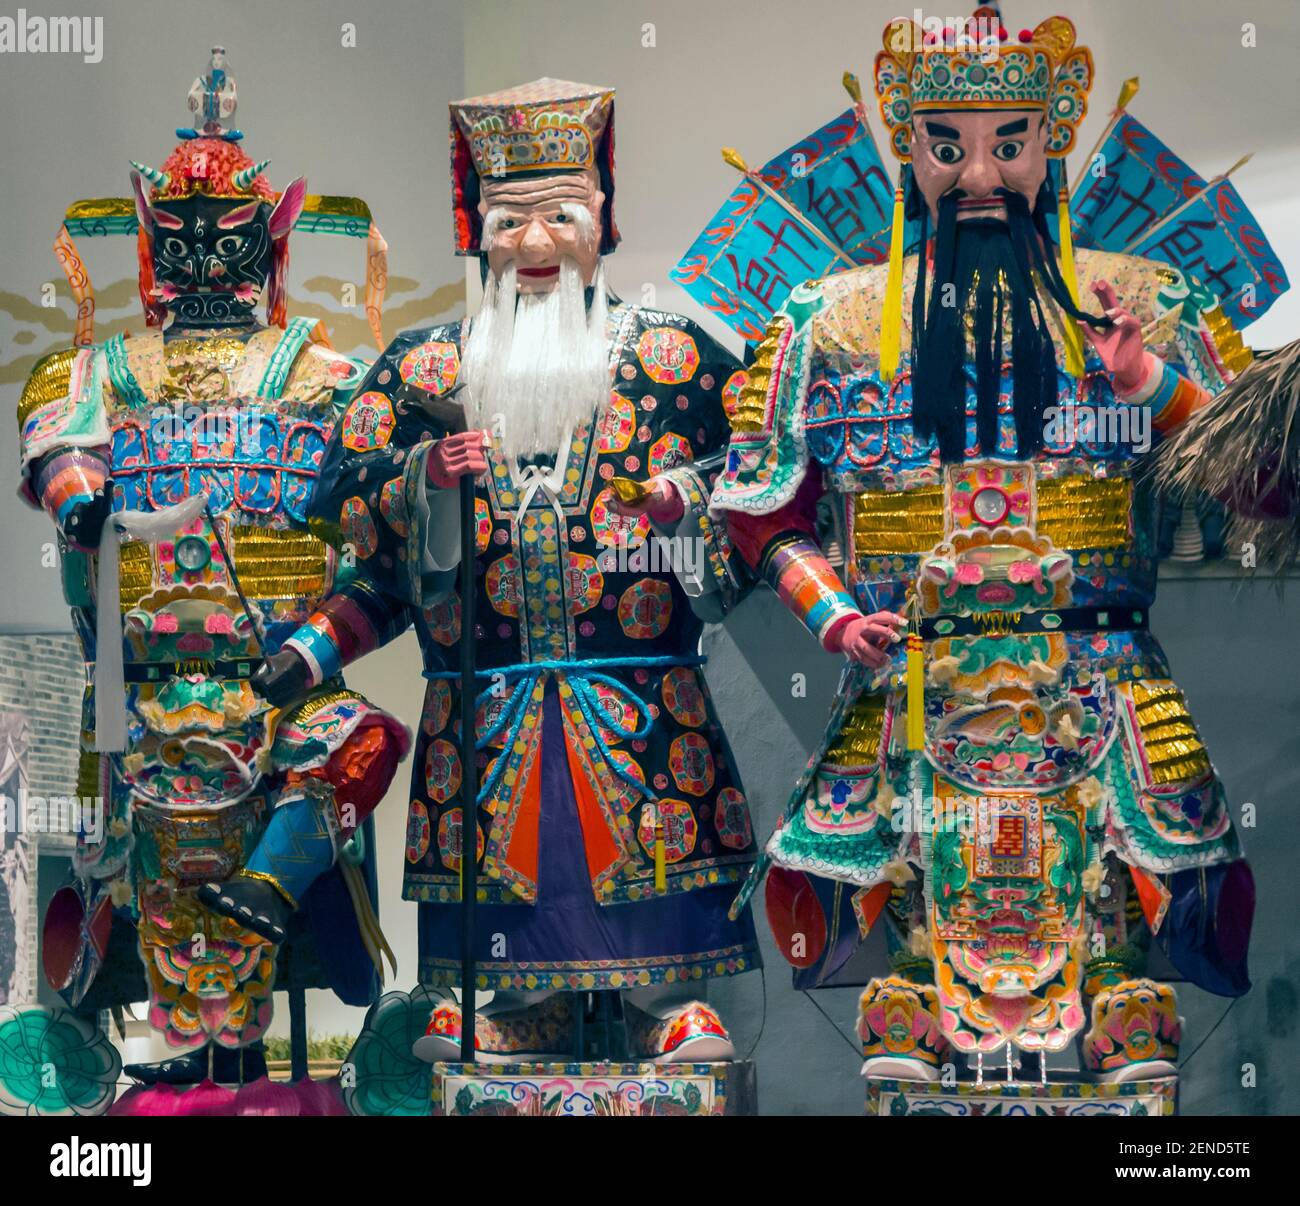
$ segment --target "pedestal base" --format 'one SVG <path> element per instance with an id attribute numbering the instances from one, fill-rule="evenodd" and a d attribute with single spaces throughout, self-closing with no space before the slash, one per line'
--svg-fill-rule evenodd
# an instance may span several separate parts
<path id="1" fill-rule="evenodd" d="M 1095 1115 L 1170 1116 L 1177 1113 L 1177 1075 L 1117 1084 L 1105 1084 L 1079 1079 L 1055 1079 L 1046 1085 L 1028 1082 L 1001 1083 L 990 1079 L 980 1086 L 966 1080 L 950 1085 L 867 1076 L 866 1114 L 875 1116 L 937 1115 L 958 1116 L 1088 1116 Z"/>
<path id="2" fill-rule="evenodd" d="M 508 1115 L 543 1116 L 659 1115 L 690 1116 L 754 1115 L 757 1111 L 755 1067 L 748 1061 L 659 1065 L 648 1063 L 433 1063 L 430 1113 L 435 1116 Z"/>

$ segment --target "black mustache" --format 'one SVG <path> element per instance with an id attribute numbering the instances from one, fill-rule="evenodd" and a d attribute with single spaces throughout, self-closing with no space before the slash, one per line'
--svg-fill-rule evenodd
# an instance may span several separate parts
<path id="1" fill-rule="evenodd" d="M 944 200 L 950 198 L 954 201 L 973 199 L 968 192 L 957 186 L 954 186 L 939 197 L 941 207 Z M 1011 198 L 1019 198 L 1024 201 L 1024 195 L 1013 189 L 998 185 L 989 196 L 1004 200 Z"/>
<path id="2" fill-rule="evenodd" d="M 1034 198 L 1002 185 L 988 194 L 1006 205 L 1006 221 L 976 218 L 957 222 L 958 202 L 971 199 L 969 191 L 956 186 L 939 196 L 932 257 L 927 255 L 931 214 L 911 176 L 909 180 L 908 215 L 919 222 L 918 268 L 912 304 L 912 362 L 913 420 L 918 436 L 935 439 L 944 462 L 964 460 L 968 435 L 965 409 L 967 352 L 966 319 L 972 322 L 975 388 L 975 433 L 982 456 L 998 452 L 1004 318 L 1010 321 L 1012 405 L 1018 456 L 1031 457 L 1042 444 L 1042 410 L 1056 400 L 1057 374 L 1051 328 L 1043 309 L 1043 293 L 1072 318 L 1099 328 L 1111 325 L 1106 316 L 1087 314 L 1075 304 L 1062 277 L 1046 216 L 1054 207 L 1055 194 L 1048 179 Z"/>

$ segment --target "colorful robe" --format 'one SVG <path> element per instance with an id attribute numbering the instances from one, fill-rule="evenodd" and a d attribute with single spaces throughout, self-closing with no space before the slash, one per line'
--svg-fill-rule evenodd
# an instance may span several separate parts
<path id="1" fill-rule="evenodd" d="M 111 477 L 114 511 L 148 519 L 208 492 L 208 508 L 120 546 L 119 575 L 126 724 L 125 752 L 103 756 L 94 751 L 99 555 L 62 547 L 63 585 L 88 666 L 79 797 L 106 802 L 101 823 L 80 834 L 73 864 L 90 918 L 106 899 L 134 920 L 150 991 L 149 1019 L 173 1047 L 245 1045 L 258 1037 L 270 1021 L 276 947 L 199 904 L 193 890 L 241 870 L 276 806 L 301 811 L 300 844 L 328 848 L 328 868 L 337 826 L 328 783 L 311 776 L 353 736 L 379 725 L 404 748 L 408 738 L 399 723 L 335 680 L 289 712 L 275 715 L 249 686 L 262 652 L 273 652 L 331 590 L 341 569 L 333 550 L 306 530 L 306 507 L 336 415 L 364 372 L 364 363 L 332 352 L 315 320 L 296 319 L 287 328 L 170 339 L 155 331 L 53 354 L 37 364 L 19 405 L 23 497 L 62 522 L 72 504 Z M 356 1004 L 366 1003 L 373 972 L 357 941 L 347 937 L 321 953 Z M 59 939 L 76 950 L 63 972 L 74 998 L 87 991 L 103 952 L 86 926 Z M 261 648 L 239 597 L 238 584 L 265 630 Z M 342 952 L 365 964 L 359 977 Z"/>
<path id="2" fill-rule="evenodd" d="M 1084 980 L 1109 971 L 1139 976 L 1150 929 L 1183 975 L 1212 990 L 1236 996 L 1247 989 L 1244 955 L 1254 896 L 1219 780 L 1147 620 L 1156 585 L 1152 499 L 1139 474 L 1143 420 L 1155 442 L 1250 359 L 1213 297 L 1168 266 L 1121 255 L 1084 252 L 1078 256 L 1081 295 L 1105 278 L 1142 323 L 1163 365 L 1135 397 L 1118 398 L 1100 362 L 1090 355 L 1082 380 L 1059 370 L 1059 414 L 1047 414 L 1046 448 L 1031 460 L 1017 460 L 1009 361 L 1003 365 L 998 448 L 977 446 L 973 371 L 968 369 L 966 459 L 948 466 L 912 430 L 909 358 L 889 384 L 877 372 L 886 267 L 860 269 L 799 287 L 768 329 L 732 418 L 734 435 L 711 505 L 731 523 L 737 547 L 775 583 L 814 530 L 812 507 L 825 492 L 832 503 L 840 580 L 802 584 L 791 605 L 819 638 L 844 616 L 887 609 L 915 617 L 924 657 L 923 750 L 908 749 L 904 646 L 884 673 L 846 667 L 823 742 L 800 779 L 764 857 L 780 869 L 768 895 L 774 928 L 805 933 L 798 983 L 832 982 L 875 923 L 888 924 L 894 970 L 937 988 L 944 1035 L 960 1050 L 995 1050 L 1006 1041 L 1058 1051 L 1084 1023 Z M 904 274 L 904 349 L 917 264 L 912 257 Z M 1128 874 L 1109 875 L 1112 854 Z M 817 900 L 800 892 L 806 874 Z"/>
<path id="3" fill-rule="evenodd" d="M 393 342 L 354 396 L 328 450 L 313 512 L 339 546 L 355 554 L 361 577 L 342 605 L 322 611 L 293 641 L 322 673 L 413 623 L 421 643 L 427 688 L 411 788 L 404 894 L 421 903 L 421 981 L 430 985 L 459 982 L 460 946 L 457 905 L 462 851 L 476 848 L 479 859 L 479 984 L 494 988 L 609 988 L 743 972 L 759 963 L 751 921 L 729 922 L 726 908 L 756 855 L 748 807 L 701 673 L 701 615 L 719 618 L 744 581 L 723 528 L 707 516 L 707 496 L 727 438 L 723 398 L 736 395 L 745 376 L 731 356 L 686 318 L 613 303 L 608 326 L 612 388 L 606 406 L 575 430 L 559 466 L 511 467 L 495 449 L 474 503 L 478 561 L 474 640 L 479 683 L 477 734 L 480 788 L 472 848 L 462 834 L 458 653 L 462 632 L 456 571 L 459 526 L 457 492 L 427 485 L 426 458 L 446 429 L 434 416 L 459 385 L 461 323 L 407 332 Z M 626 520 L 611 508 L 610 478 L 666 475 L 684 500 L 684 518 L 662 545 L 646 519 Z M 663 887 L 656 889 L 656 826 L 663 837 Z M 674 573 L 668 550 L 686 553 L 682 574 Z"/>

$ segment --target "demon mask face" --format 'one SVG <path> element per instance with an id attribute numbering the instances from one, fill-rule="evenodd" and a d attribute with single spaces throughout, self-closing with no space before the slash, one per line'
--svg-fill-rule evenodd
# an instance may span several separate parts
<path id="1" fill-rule="evenodd" d="M 149 240 L 150 303 L 171 315 L 177 325 L 187 327 L 227 327 L 253 324 L 257 304 L 266 296 L 269 310 L 273 309 L 271 294 L 282 294 L 287 256 L 287 238 L 305 203 L 305 180 L 295 180 L 278 199 L 257 173 L 259 166 L 226 173 L 221 187 L 213 188 L 211 174 L 201 179 L 210 187 L 173 187 L 173 173 L 141 168 L 131 173 L 138 218 Z M 154 186 L 151 198 L 140 170 Z"/>
<path id="2" fill-rule="evenodd" d="M 235 201 L 197 195 L 184 200 L 154 203 L 153 272 L 163 305 L 184 325 L 228 325 L 249 322 L 270 276 L 272 244 L 269 226 L 271 206 L 261 200 Z"/>

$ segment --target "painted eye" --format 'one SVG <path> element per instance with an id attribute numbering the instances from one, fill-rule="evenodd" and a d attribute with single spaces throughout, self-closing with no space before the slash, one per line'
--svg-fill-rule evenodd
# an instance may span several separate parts
<path id="1" fill-rule="evenodd" d="M 567 214 L 561 212 L 554 215 L 552 220 L 554 223 L 561 224 L 569 223 L 571 220 Z"/>
<path id="2" fill-rule="evenodd" d="M 1016 141 L 1008 141 L 1000 144 L 994 148 L 993 153 L 994 157 L 1003 161 L 1011 161 L 1019 157 L 1023 148 L 1023 143 Z"/>
<path id="3" fill-rule="evenodd" d="M 243 236 L 227 235 L 216 240 L 215 249 L 218 256 L 227 257 L 237 254 L 242 248 L 245 241 Z"/>
<path id="4" fill-rule="evenodd" d="M 188 245 L 182 240 L 168 235 L 163 242 L 163 249 L 169 256 L 178 257 L 185 255 L 188 251 Z"/>
<path id="5" fill-rule="evenodd" d="M 964 156 L 964 151 L 958 144 L 950 142 L 940 142 L 933 145 L 931 149 L 932 156 L 941 164 L 950 165 L 958 163 Z"/>
<path id="6" fill-rule="evenodd" d="M 498 228 L 508 230 L 516 228 L 517 224 L 516 220 L 512 218 L 505 218 L 500 221 Z"/>

